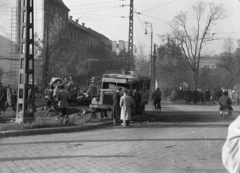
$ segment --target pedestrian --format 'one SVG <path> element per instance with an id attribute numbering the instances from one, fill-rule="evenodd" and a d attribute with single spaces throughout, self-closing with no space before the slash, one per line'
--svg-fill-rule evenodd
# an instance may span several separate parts
<path id="1" fill-rule="evenodd" d="M 10 85 L 9 85 L 6 87 L 7 99 L 5 111 L 8 107 L 11 107 L 14 112 L 16 112 L 16 103 L 15 98 L 13 94 L 13 92 Z"/>
<path id="2" fill-rule="evenodd" d="M 152 96 L 153 102 L 154 100 L 154 104 L 155 110 L 156 108 L 161 109 L 161 92 L 159 88 L 158 88 L 153 92 Z"/>
<path id="3" fill-rule="evenodd" d="M 59 99 L 58 106 L 60 114 L 60 119 L 62 123 L 67 124 L 69 119 L 67 112 L 69 100 L 70 100 L 70 95 L 68 91 L 68 90 L 65 89 L 63 85 L 61 85 L 60 88 L 60 90 L 58 94 L 58 101 Z M 64 120 L 65 117 L 65 122 Z"/>
<path id="4" fill-rule="evenodd" d="M 52 110 L 53 95 L 53 85 L 50 86 L 49 85 L 45 91 L 45 94 L 46 108 L 47 111 L 45 115 L 49 115 L 49 114 Z"/>
<path id="5" fill-rule="evenodd" d="M 131 119 L 131 110 L 135 107 L 134 102 L 134 101 L 131 96 L 128 95 L 127 90 L 125 90 L 123 96 L 121 96 L 120 101 L 121 115 L 121 119 L 123 122 L 121 125 L 125 127 L 128 126 L 129 126 L 129 122 Z"/>
<path id="6" fill-rule="evenodd" d="M 142 93 L 141 94 L 141 102 L 140 104 L 141 108 L 141 112 L 143 116 L 145 113 L 145 106 L 148 102 L 148 91 L 147 93 L 146 89 L 143 89 Z"/>
<path id="7" fill-rule="evenodd" d="M 198 94 L 199 96 L 198 91 L 199 90 L 195 89 L 192 94 L 193 95 L 192 99 L 193 97 L 193 103 L 196 104 L 197 104 L 198 100 Z"/>
<path id="8" fill-rule="evenodd" d="M 239 127 L 240 121 L 240 116 L 239 116 L 229 125 L 227 137 L 225 142 L 222 148 L 222 162 L 225 168 L 231 173 L 239 173 L 240 171 L 240 161 L 239 163 L 240 157 L 240 125 Z"/>
<path id="9" fill-rule="evenodd" d="M 97 118 L 96 113 L 99 112 L 100 112 L 101 116 L 101 118 L 107 118 L 107 115 L 106 110 L 99 108 L 93 108 L 93 117 L 92 118 L 96 119 Z M 99 105 L 100 103 L 100 95 L 95 95 L 97 96 L 93 96 L 93 98 L 91 102 L 91 105 Z"/>
<path id="10" fill-rule="evenodd" d="M 218 101 L 217 94 L 217 89 L 215 87 L 212 93 L 212 99 L 214 104 L 217 104 L 219 100 Z"/>
<path id="11" fill-rule="evenodd" d="M 1 82 L 0 83 L 0 111 L 1 115 L 4 115 L 5 109 L 5 98 L 4 100 L 5 96 L 5 91 L 3 90 L 5 90 Z"/>
<path id="12" fill-rule="evenodd" d="M 190 105 L 191 99 L 191 92 L 189 87 L 186 91 L 185 89 L 185 103 Z"/>
<path id="13" fill-rule="evenodd" d="M 119 87 L 116 91 L 116 92 L 113 93 L 113 107 L 112 114 L 113 120 L 113 124 L 116 125 L 117 118 L 118 120 L 120 117 L 120 96 L 121 98 L 120 93 L 122 89 L 120 88 Z"/>

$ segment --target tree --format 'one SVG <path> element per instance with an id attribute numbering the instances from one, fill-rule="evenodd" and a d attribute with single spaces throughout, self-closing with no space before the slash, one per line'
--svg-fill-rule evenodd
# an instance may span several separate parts
<path id="1" fill-rule="evenodd" d="M 190 73 L 189 73 L 191 69 L 187 66 L 186 65 L 186 59 L 184 59 L 180 46 L 175 43 L 175 41 L 169 38 L 167 43 L 161 45 L 158 49 L 158 55 L 156 63 L 156 69 L 157 67 L 156 73 L 157 71 L 156 76 L 162 87 L 163 86 L 178 86 L 183 82 L 185 82 L 189 84 L 193 81 L 192 80 Z"/>
<path id="2" fill-rule="evenodd" d="M 196 90 L 198 85 L 199 73 L 199 65 L 201 60 L 201 56 L 203 48 L 207 41 L 210 41 L 210 36 L 209 32 L 212 26 L 218 21 L 223 19 L 227 17 L 226 12 L 227 12 L 223 5 L 223 4 L 218 5 L 214 3 L 207 3 L 199 1 L 194 5 L 192 6 L 192 10 L 191 16 L 186 12 L 181 12 L 175 16 L 171 22 L 169 22 L 171 32 L 167 34 L 176 41 L 176 43 L 180 45 L 182 51 L 185 58 L 186 58 L 187 62 L 193 73 L 194 86 Z M 196 20 L 196 26 L 189 26 L 187 22 L 193 15 Z"/>
<path id="3" fill-rule="evenodd" d="M 149 59 L 148 61 L 146 58 L 144 48 L 146 47 L 141 43 L 139 43 L 138 48 L 139 51 L 138 54 L 135 59 L 135 72 L 140 76 L 142 76 L 149 77 L 150 65 Z"/>
<path id="4" fill-rule="evenodd" d="M 234 45 L 233 39 L 229 38 L 225 40 L 223 45 L 224 53 L 221 54 L 221 56 L 218 66 L 221 69 L 223 69 L 223 73 L 225 73 L 226 77 L 226 83 L 225 87 L 228 88 L 233 88 L 234 83 L 236 78 L 240 76 L 240 67 L 239 69 L 240 63 L 240 54 L 238 51 L 234 53 L 235 46 Z"/>
<path id="5" fill-rule="evenodd" d="M 43 43 L 41 39 L 39 37 L 37 33 L 35 33 L 34 36 L 34 59 L 35 57 L 34 62 L 34 70 L 36 83 L 39 84 L 43 83 L 42 78 L 43 72 L 42 74 L 43 68 Z"/>

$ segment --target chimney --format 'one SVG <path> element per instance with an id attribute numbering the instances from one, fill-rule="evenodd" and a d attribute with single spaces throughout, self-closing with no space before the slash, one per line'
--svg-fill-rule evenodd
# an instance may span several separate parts
<path id="1" fill-rule="evenodd" d="M 69 16 L 69 20 L 70 18 L 72 21 L 73 16 Z"/>
<path id="2" fill-rule="evenodd" d="M 80 21 L 77 19 L 74 21 L 77 23 Z"/>
<path id="3" fill-rule="evenodd" d="M 85 27 L 85 23 L 82 23 L 82 26 Z"/>

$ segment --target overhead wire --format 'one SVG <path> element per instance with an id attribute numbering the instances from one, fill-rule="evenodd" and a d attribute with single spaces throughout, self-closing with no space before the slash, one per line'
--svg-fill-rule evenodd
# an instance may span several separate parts
<path id="1" fill-rule="evenodd" d="M 86 4 L 77 5 L 67 6 L 70 7 L 83 6 L 91 5 L 102 4 L 106 3 L 115 2 L 119 1 L 120 0 L 116 0 L 114 1 L 109 1 L 96 3 L 92 3 Z"/>
<path id="2" fill-rule="evenodd" d="M 140 12 L 136 12 L 137 14 L 145 16 L 151 18 L 165 22 L 169 22 L 168 21 L 158 18 L 147 15 L 144 14 Z"/>
<path id="3" fill-rule="evenodd" d="M 175 0 L 173 1 L 172 1 L 168 3 L 157 6 L 146 10 L 142 11 L 143 12 L 149 11 L 163 6 L 173 3 L 177 1 L 178 1 L 180 0 Z"/>
<path id="4" fill-rule="evenodd" d="M 137 15 L 137 17 L 140 22 L 140 23 L 144 30 L 145 32 L 145 28 L 141 20 L 140 19 L 140 18 L 136 12 Z M 151 36 L 147 33 L 147 34 L 149 37 Z M 134 9 L 136 11 L 135 6 Z"/>

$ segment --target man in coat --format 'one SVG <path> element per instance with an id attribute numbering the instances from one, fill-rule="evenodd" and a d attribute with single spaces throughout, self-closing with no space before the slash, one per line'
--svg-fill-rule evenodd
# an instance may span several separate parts
<path id="1" fill-rule="evenodd" d="M 16 102 L 14 97 L 13 92 L 10 85 L 9 85 L 4 89 L 6 89 L 7 97 L 7 101 L 5 105 L 5 107 L 6 105 L 5 110 L 9 107 L 11 107 L 14 112 L 16 112 L 16 108 L 15 105 L 16 107 Z"/>
<path id="2" fill-rule="evenodd" d="M 117 118 L 118 120 L 120 117 L 120 105 L 119 107 L 120 101 L 120 99 L 121 95 L 120 97 L 121 88 L 119 88 L 116 90 L 117 91 L 113 93 L 113 108 L 112 112 L 113 120 L 113 124 L 116 125 Z"/>
<path id="3" fill-rule="evenodd" d="M 0 111 L 1 115 L 3 115 L 5 111 L 5 98 L 4 100 L 5 96 L 5 90 L 1 82 L 0 83 Z"/>
<path id="4" fill-rule="evenodd" d="M 154 107 L 157 108 L 161 109 L 161 92 L 159 88 L 158 88 L 153 92 L 152 97 L 153 101 L 154 99 Z"/>
<path id="5" fill-rule="evenodd" d="M 70 99 L 70 95 L 68 91 L 68 90 L 65 89 L 63 85 L 61 85 L 60 88 L 60 90 L 58 94 L 58 99 L 59 101 L 58 104 L 59 109 L 60 113 L 62 123 L 63 121 L 64 116 L 65 118 L 65 123 L 64 121 L 65 125 L 68 121 L 67 108 L 68 110 L 68 103 Z"/>
<path id="6" fill-rule="evenodd" d="M 125 90 L 124 93 L 123 97 L 122 95 L 120 99 L 121 115 L 121 120 L 123 121 L 122 126 L 127 127 L 125 126 L 129 126 L 129 122 L 131 119 L 131 110 L 135 107 L 134 102 L 134 101 L 131 96 L 128 95 L 127 90 Z"/>

